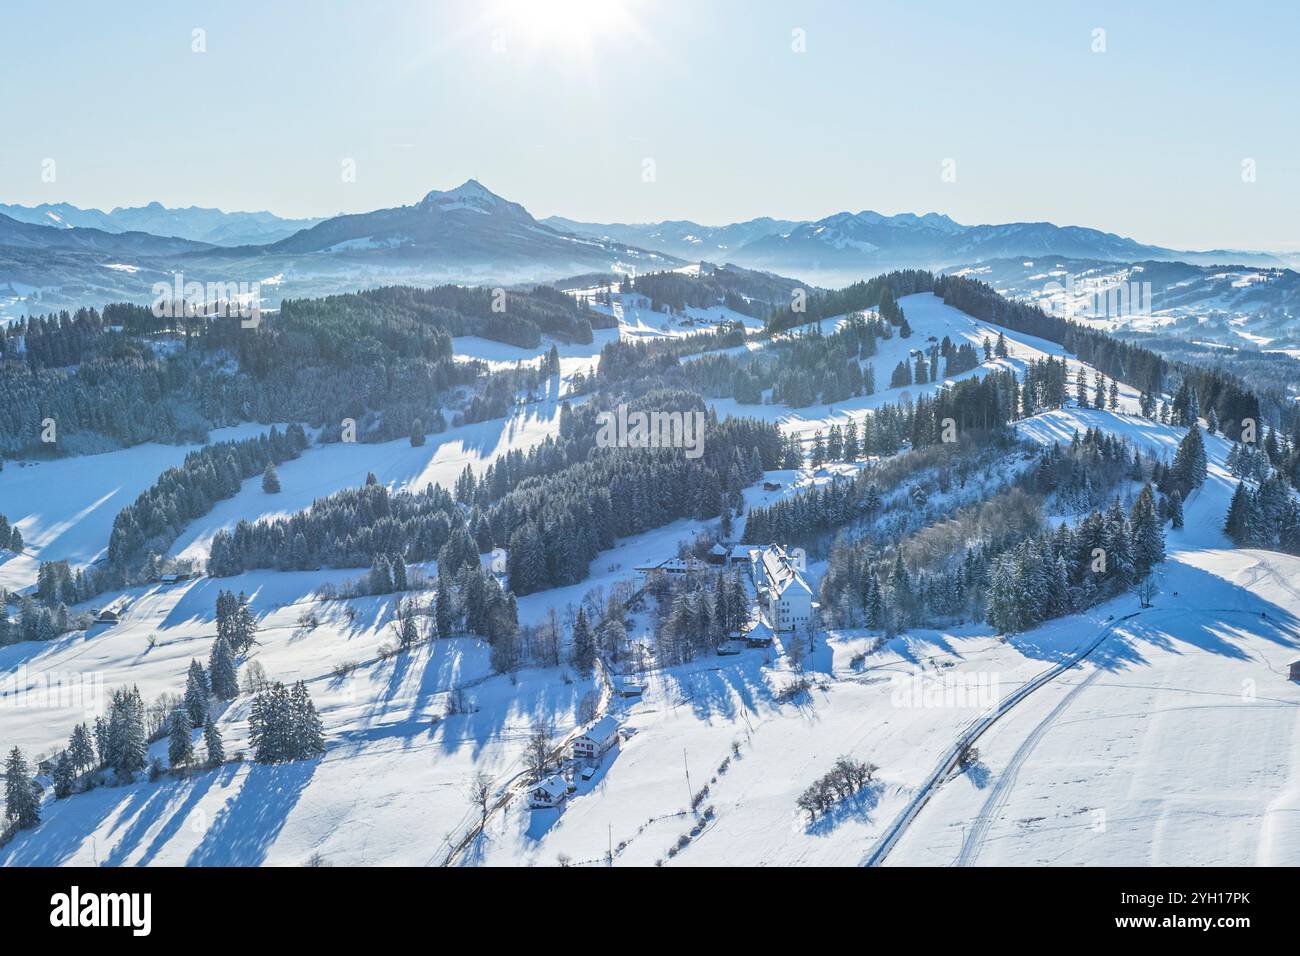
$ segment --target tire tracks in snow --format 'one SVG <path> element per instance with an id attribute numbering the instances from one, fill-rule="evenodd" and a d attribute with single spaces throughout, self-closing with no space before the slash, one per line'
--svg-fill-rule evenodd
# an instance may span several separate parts
<path id="1" fill-rule="evenodd" d="M 1095 669 L 1070 690 L 1062 700 L 1039 722 L 1025 739 L 1007 764 L 984 803 L 972 827 L 966 834 L 954 866 L 972 866 L 995 820 L 1004 808 L 1014 787 L 1020 768 L 1061 714 L 1070 706 L 1074 699 L 1102 674 L 1102 670 Z"/>
<path id="2" fill-rule="evenodd" d="M 1089 645 L 1069 659 L 1054 665 L 1028 681 L 998 704 L 988 713 L 972 722 L 957 738 L 918 791 L 882 835 L 863 862 L 864 866 L 880 866 L 908 827 L 956 766 L 961 752 L 967 747 L 972 745 L 991 727 L 1017 704 L 1038 689 L 1086 659 L 1109 637 L 1120 624 L 1138 616 L 1141 611 L 1135 611 L 1108 623 Z"/>

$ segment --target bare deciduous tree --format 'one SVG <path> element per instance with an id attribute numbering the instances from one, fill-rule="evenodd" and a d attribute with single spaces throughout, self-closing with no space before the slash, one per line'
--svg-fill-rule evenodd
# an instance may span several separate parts
<path id="1" fill-rule="evenodd" d="M 494 785 L 493 778 L 484 771 L 480 771 L 475 774 L 470 784 L 469 795 L 471 800 L 481 811 L 480 830 L 485 826 Z"/>
<path id="2" fill-rule="evenodd" d="M 1159 583 L 1155 574 L 1151 574 L 1138 583 L 1136 590 L 1139 597 L 1142 608 L 1151 608 L 1154 597 L 1159 593 Z"/>
<path id="3" fill-rule="evenodd" d="M 542 779 L 550 767 L 553 747 L 554 727 L 550 720 L 540 718 L 533 723 L 524 753 L 525 765 L 532 779 L 536 781 Z"/>

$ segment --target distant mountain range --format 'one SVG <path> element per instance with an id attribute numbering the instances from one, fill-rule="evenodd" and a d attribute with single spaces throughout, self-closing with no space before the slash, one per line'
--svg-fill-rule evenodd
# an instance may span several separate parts
<path id="1" fill-rule="evenodd" d="M 789 272 L 854 272 L 862 274 L 896 268 L 942 269 L 960 263 L 1013 256 L 1051 254 L 1112 261 L 1165 260 L 1206 264 L 1222 262 L 1262 266 L 1282 266 L 1288 263 L 1269 253 L 1219 251 L 1193 252 L 1162 248 L 1091 228 L 1032 222 L 966 226 L 938 213 L 885 215 L 869 210 L 856 213 L 842 212 L 814 221 L 756 219 L 720 227 L 704 226 L 687 220 L 644 224 L 598 224 L 553 217 L 543 221 L 574 234 L 640 244 L 682 257 L 719 258 L 752 268 L 769 268 Z"/>
<path id="2" fill-rule="evenodd" d="M 0 204 L 0 214 L 20 222 L 63 229 L 91 228 L 110 233 L 144 232 L 159 236 L 176 237 L 214 245 L 238 245 L 275 242 L 323 220 L 318 218 L 300 219 L 285 219 L 268 212 L 225 212 L 219 209 L 198 207 L 172 208 L 153 202 L 141 207 L 116 207 L 108 212 L 97 209 L 82 209 L 67 203 L 41 204 L 33 207 Z"/>
<path id="3" fill-rule="evenodd" d="M 1095 229 L 1042 222 L 967 226 L 938 213 L 885 215 L 873 211 L 843 212 L 813 222 L 762 218 L 712 227 L 682 220 L 645 224 L 592 224 L 554 216 L 539 222 L 525 209 L 471 179 L 453 190 L 431 192 L 412 205 L 314 220 L 286 220 L 265 212 L 231 212 L 195 207 L 172 209 L 158 204 L 101 212 L 59 203 L 29 207 L 0 205 L 0 318 L 118 300 L 150 301 L 152 284 L 179 272 L 198 282 L 260 281 L 278 299 L 325 294 L 381 284 L 502 283 L 544 281 L 591 272 L 654 271 L 703 260 L 792 275 L 809 284 L 840 285 L 896 267 L 942 269 L 1053 255 L 1083 262 L 1123 263 L 1144 262 L 1229 263 L 1252 268 L 1279 268 L 1289 264 L 1269 253 L 1185 252 L 1146 244 Z M 1262 286 L 1266 309 L 1269 291 L 1285 285 Z"/>
<path id="4" fill-rule="evenodd" d="M 139 231 L 110 232 L 97 228 L 82 227 L 66 228 L 22 222 L 0 214 L 0 247 L 31 249 L 57 249 L 145 256 L 172 255 L 210 248 L 206 244 L 178 238 L 160 236 Z"/>
<path id="5" fill-rule="evenodd" d="M 263 282 L 264 306 L 275 306 L 283 298 L 323 295 L 381 284 L 510 283 L 547 280 L 586 272 L 651 271 L 684 265 L 680 258 L 618 242 L 573 235 L 538 222 L 522 206 L 499 197 L 472 179 L 453 190 L 431 192 L 413 205 L 318 220 L 269 242 L 214 243 L 76 224 L 75 207 L 53 206 L 25 210 L 25 216 L 49 221 L 33 224 L 0 213 L 0 320 L 107 301 L 152 301 L 152 285 L 181 272 L 187 282 Z M 159 206 L 158 216 L 195 234 L 232 237 L 250 225 L 244 217 L 271 214 L 236 214 L 222 223 L 223 213 L 207 210 L 167 210 Z M 128 220 L 117 215 L 117 227 Z"/>

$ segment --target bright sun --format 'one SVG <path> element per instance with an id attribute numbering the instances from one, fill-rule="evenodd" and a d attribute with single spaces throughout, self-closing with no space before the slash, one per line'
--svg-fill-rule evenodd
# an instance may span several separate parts
<path id="1" fill-rule="evenodd" d="M 599 42 L 615 39 L 635 30 L 637 25 L 632 9 L 633 0 L 497 0 L 494 18 L 504 32 L 505 42 L 510 45 L 520 45 L 532 52 L 578 53 L 590 54 Z"/>

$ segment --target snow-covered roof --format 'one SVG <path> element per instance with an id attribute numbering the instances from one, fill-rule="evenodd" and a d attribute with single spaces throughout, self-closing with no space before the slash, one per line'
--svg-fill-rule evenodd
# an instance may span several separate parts
<path id="1" fill-rule="evenodd" d="M 623 677 L 619 683 L 620 690 L 624 693 L 632 693 L 639 694 L 643 692 L 645 688 L 644 682 L 634 677 Z"/>
<path id="2" fill-rule="evenodd" d="M 606 714 L 598 720 L 586 731 L 580 737 L 589 739 L 595 742 L 601 743 L 618 733 L 619 721 L 612 715 Z"/>
<path id="3" fill-rule="evenodd" d="M 684 559 L 677 557 L 673 557 L 652 565 L 643 565 L 635 568 L 639 572 L 663 571 L 667 573 L 687 573 L 705 570 L 705 566 L 699 561 L 693 558 Z"/>
<path id="4" fill-rule="evenodd" d="M 752 642 L 770 642 L 773 638 L 773 629 L 764 616 L 760 613 L 753 618 L 749 627 L 745 633 L 745 640 Z"/>
<path id="5" fill-rule="evenodd" d="M 768 587 L 781 596 L 791 587 L 811 594 L 811 589 L 790 561 L 784 550 L 775 545 L 763 550 L 761 560 Z"/>
<path id="6" fill-rule="evenodd" d="M 567 783 L 561 775 L 554 774 L 539 782 L 530 789 L 532 793 L 543 793 L 553 801 L 563 797 L 567 792 Z"/>

